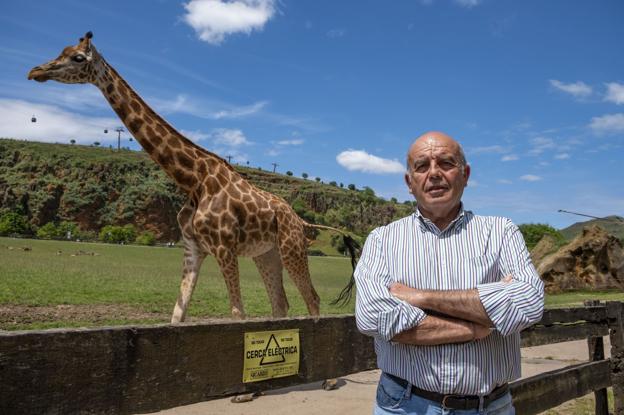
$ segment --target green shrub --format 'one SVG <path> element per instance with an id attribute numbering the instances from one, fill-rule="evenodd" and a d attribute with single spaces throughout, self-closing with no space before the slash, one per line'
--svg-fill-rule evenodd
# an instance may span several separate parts
<path id="1" fill-rule="evenodd" d="M 99 235 L 99 239 L 101 242 L 122 244 L 134 242 L 136 238 L 136 231 L 133 225 L 129 224 L 122 226 L 108 225 L 102 228 Z"/>
<path id="2" fill-rule="evenodd" d="M 0 216 L 0 235 L 4 235 L 3 236 L 16 234 L 21 235 L 28 235 L 32 234 L 32 230 L 28 221 L 26 217 L 16 212 L 8 212 Z"/>
<path id="3" fill-rule="evenodd" d="M 49 222 L 39 228 L 36 233 L 36 236 L 41 239 L 53 239 L 57 238 L 57 236 L 58 230 L 56 225 L 52 222 Z"/>
<path id="4" fill-rule="evenodd" d="M 52 222 L 47 223 L 38 229 L 36 234 L 38 238 L 45 239 L 66 239 L 70 240 L 79 239 L 91 239 L 86 237 L 87 233 L 80 230 L 77 223 L 69 221 L 64 221 L 59 224 L 56 224 Z"/>
<path id="5" fill-rule="evenodd" d="M 152 232 L 148 231 L 144 231 L 136 237 L 135 242 L 136 244 L 150 246 L 154 245 L 156 242 L 156 238 L 154 234 Z"/>
<path id="6" fill-rule="evenodd" d="M 523 236 L 528 249 L 531 250 L 542 238 L 546 234 L 551 235 L 555 240 L 558 246 L 565 244 L 565 239 L 561 233 L 557 230 L 551 226 L 547 224 L 534 224 L 522 224 L 518 226 Z"/>

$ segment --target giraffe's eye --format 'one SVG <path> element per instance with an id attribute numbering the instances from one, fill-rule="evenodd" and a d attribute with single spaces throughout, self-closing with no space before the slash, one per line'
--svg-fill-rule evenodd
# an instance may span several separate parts
<path id="1" fill-rule="evenodd" d="M 78 54 L 79 55 L 74 55 L 72 58 L 73 61 L 80 63 L 85 61 L 86 59 L 84 55 Z"/>

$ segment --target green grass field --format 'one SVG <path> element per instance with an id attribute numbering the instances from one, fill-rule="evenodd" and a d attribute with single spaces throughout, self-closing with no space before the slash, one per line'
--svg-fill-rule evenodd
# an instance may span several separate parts
<path id="1" fill-rule="evenodd" d="M 181 274 L 182 250 L 178 248 L 127 246 L 91 243 L 0 238 L 0 329 L 9 330 L 59 327 L 162 323 L 168 322 L 178 293 Z M 321 298 L 321 314 L 341 314 L 353 312 L 353 300 L 345 307 L 330 306 L 331 302 L 348 282 L 351 272 L 349 259 L 341 257 L 308 257 L 314 285 Z M 230 317 L 229 303 L 223 279 L 213 258 L 208 256 L 202 267 L 198 283 L 189 308 L 189 318 Z M 240 258 L 241 285 L 244 305 L 248 316 L 269 316 L 271 311 L 264 285 L 251 259 Z M 586 299 L 615 300 L 624 301 L 624 292 L 574 292 L 546 297 L 547 307 L 560 307 L 580 305 Z M 305 304 L 289 278 L 285 274 L 285 287 L 290 305 L 289 316 L 307 315 Z"/>
<path id="2" fill-rule="evenodd" d="M 168 322 L 178 293 L 181 276 L 182 249 L 176 248 L 111 245 L 107 244 L 0 238 L 0 329 L 23 329 L 68 326 L 84 326 L 137 323 Z M 321 313 L 326 314 L 353 313 L 353 301 L 343 308 L 329 305 L 350 279 L 351 269 L 349 259 L 341 257 L 310 257 L 309 261 L 313 283 L 321 299 Z M 229 303 L 224 281 L 213 258 L 209 256 L 204 262 L 189 309 L 189 318 L 230 316 Z M 241 289 L 247 316 L 267 316 L 272 313 L 263 283 L 251 258 L 240 258 Z M 51 314 L 62 314 L 63 305 L 81 306 L 108 305 L 109 317 L 98 316 L 98 324 L 73 314 L 66 319 L 61 315 L 58 321 L 38 321 L 36 316 L 11 316 L 11 307 L 21 306 L 20 311 L 33 314 L 36 307 L 57 307 Z M 296 288 L 285 273 L 285 288 L 290 306 L 289 316 L 306 315 L 307 309 Z M 140 318 L 125 318 L 122 311 L 114 313 L 115 306 L 141 314 Z"/>

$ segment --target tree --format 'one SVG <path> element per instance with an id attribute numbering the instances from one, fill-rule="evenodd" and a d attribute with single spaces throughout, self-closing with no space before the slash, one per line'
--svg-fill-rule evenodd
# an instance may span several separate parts
<path id="1" fill-rule="evenodd" d="M 70 144 L 74 145 L 76 142 L 76 140 L 75 139 L 71 139 L 70 142 Z"/>
<path id="2" fill-rule="evenodd" d="M 336 187 L 337 186 L 337 182 L 335 181 L 331 181 L 330 180 L 329 185 Z"/>
<path id="3" fill-rule="evenodd" d="M 547 224 L 534 224 L 522 224 L 518 226 L 525 240 L 528 249 L 530 250 L 541 240 L 543 236 L 547 234 L 552 236 L 555 240 L 558 245 L 562 245 L 565 243 L 565 239 L 561 233 L 557 230 L 551 226 Z"/>
<path id="4" fill-rule="evenodd" d="M 348 187 L 349 190 L 356 190 L 356 186 L 353 184 L 349 184 Z"/>
<path id="5" fill-rule="evenodd" d="M 320 182 L 321 180 L 321 178 L 319 177 L 317 177 L 315 178 L 316 182 Z"/>
<path id="6" fill-rule="evenodd" d="M 100 146 L 100 142 L 96 141 L 92 144 L 97 147 Z"/>
<path id="7" fill-rule="evenodd" d="M 302 173 L 302 177 L 305 179 L 307 179 L 309 177 L 307 173 L 303 172 L 305 173 Z"/>
<path id="8" fill-rule="evenodd" d="M 339 184 L 340 188 L 344 188 L 344 184 L 342 182 Z"/>
<path id="9" fill-rule="evenodd" d="M 286 175 L 291 176 L 293 176 L 293 172 L 292 171 L 288 171 L 287 170 Z"/>

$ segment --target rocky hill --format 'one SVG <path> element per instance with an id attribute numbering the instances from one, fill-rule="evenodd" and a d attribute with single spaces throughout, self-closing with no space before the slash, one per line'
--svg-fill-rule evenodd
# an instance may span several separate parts
<path id="1" fill-rule="evenodd" d="M 77 222 L 83 231 L 97 231 L 105 225 L 123 225 L 131 223 L 140 229 L 152 231 L 161 241 L 177 240 L 179 236 L 176 215 L 184 200 L 184 195 L 177 191 L 176 186 L 144 152 L 127 150 L 115 151 L 111 149 L 77 145 L 53 144 L 0 139 L 0 212 L 16 211 L 26 216 L 34 229 L 50 222 L 68 221 Z M 397 203 L 376 197 L 372 189 L 351 190 L 336 184 L 331 185 L 250 168 L 235 166 L 238 172 L 258 187 L 283 197 L 292 205 L 296 212 L 309 222 L 319 223 L 346 229 L 363 236 L 373 228 L 409 214 L 415 208 L 412 202 Z"/>
<path id="2" fill-rule="evenodd" d="M 624 242 L 624 217 L 612 215 L 614 216 L 609 216 L 599 219 L 594 219 L 582 222 L 578 222 L 566 228 L 560 230 L 561 234 L 569 241 L 580 235 L 585 227 L 598 226 L 606 230 L 610 234 Z"/>
<path id="3" fill-rule="evenodd" d="M 597 225 L 583 227 L 580 234 L 567 245 L 549 255 L 542 256 L 539 252 L 546 252 L 552 244 L 547 234 L 534 249 L 532 254 L 537 270 L 545 284 L 546 292 L 553 293 L 570 290 L 589 290 L 624 289 L 624 252 L 621 241 Z"/>

